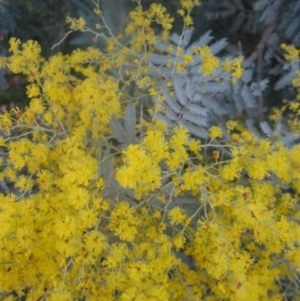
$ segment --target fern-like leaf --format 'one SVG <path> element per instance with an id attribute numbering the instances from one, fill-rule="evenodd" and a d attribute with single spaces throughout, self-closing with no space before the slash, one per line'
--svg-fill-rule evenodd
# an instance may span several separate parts
<path id="1" fill-rule="evenodd" d="M 187 128 L 191 134 L 192 134 L 200 138 L 207 139 L 208 137 L 208 133 L 204 128 L 197 126 L 195 126 L 188 122 L 184 120 L 179 120 L 178 124 L 179 124 Z"/>
<path id="2" fill-rule="evenodd" d="M 247 108 L 251 108 L 255 106 L 256 104 L 256 103 L 255 99 L 250 90 L 247 86 L 244 86 L 241 91 L 241 95 Z"/>
<path id="3" fill-rule="evenodd" d="M 275 90 L 277 91 L 284 88 L 286 86 L 291 83 L 291 82 L 294 77 L 294 72 L 292 71 L 285 75 L 277 82 L 275 86 Z"/>
<path id="4" fill-rule="evenodd" d="M 187 97 L 185 92 L 183 88 L 183 80 L 182 76 L 178 75 L 175 75 L 174 78 L 173 82 L 176 95 L 181 105 L 183 105 L 183 106 L 187 104 Z"/>
<path id="5" fill-rule="evenodd" d="M 260 121 L 260 126 L 263 132 L 266 136 L 270 138 L 271 137 L 273 136 L 273 132 L 271 128 L 267 122 L 265 121 L 261 122 Z"/>
<path id="6" fill-rule="evenodd" d="M 179 114 L 181 110 L 181 108 L 180 106 L 175 99 L 171 97 L 168 90 L 166 89 L 168 88 L 164 88 L 163 87 L 162 92 L 165 98 L 165 101 L 170 108 L 177 114 Z"/>
<path id="7" fill-rule="evenodd" d="M 222 39 L 216 42 L 210 46 L 210 49 L 213 54 L 217 54 L 218 53 L 221 51 L 227 46 L 228 42 L 226 38 L 222 38 Z"/>

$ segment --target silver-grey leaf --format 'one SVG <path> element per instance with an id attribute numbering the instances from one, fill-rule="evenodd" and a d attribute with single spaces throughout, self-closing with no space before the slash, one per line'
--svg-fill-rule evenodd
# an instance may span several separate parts
<path id="1" fill-rule="evenodd" d="M 115 134 L 115 137 L 119 143 L 125 143 L 125 139 L 126 135 L 122 126 L 122 125 L 118 119 L 114 116 L 112 116 L 110 120 L 110 127 L 111 131 Z"/>
<path id="2" fill-rule="evenodd" d="M 126 109 L 124 119 L 124 126 L 126 135 L 126 139 L 128 144 L 137 142 L 136 141 L 136 127 L 135 129 L 136 123 L 136 114 L 135 107 L 133 104 L 129 104 Z"/>

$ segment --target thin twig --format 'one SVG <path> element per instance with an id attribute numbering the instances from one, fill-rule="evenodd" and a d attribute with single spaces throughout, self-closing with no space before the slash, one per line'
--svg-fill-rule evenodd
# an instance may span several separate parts
<path id="1" fill-rule="evenodd" d="M 250 62 L 254 62 L 257 58 L 258 59 L 260 53 L 263 53 L 264 48 L 265 48 L 269 38 L 272 33 L 274 29 L 277 24 L 278 16 L 279 18 L 279 13 L 284 3 L 284 0 L 281 0 L 281 1 L 276 11 L 275 12 L 273 20 L 267 27 L 264 32 L 261 39 L 254 52 L 248 58 L 248 59 Z"/>
<path id="2" fill-rule="evenodd" d="M 57 46 L 59 46 L 68 36 L 70 34 L 74 31 L 72 30 L 71 30 L 66 33 L 65 34 L 63 38 L 57 43 L 52 46 L 51 49 L 52 50 Z"/>
<path id="3" fill-rule="evenodd" d="M 260 95 L 258 101 L 258 108 L 259 120 L 262 121 L 263 119 L 263 109 L 264 99 L 260 88 L 260 84 L 262 77 L 263 60 L 262 58 L 264 50 L 267 45 L 268 40 L 274 29 L 277 23 L 277 22 L 284 0 L 281 0 L 281 1 L 278 7 L 275 12 L 273 20 L 265 30 L 260 41 L 255 50 L 250 56 L 248 59 L 251 62 L 255 62 L 253 61 L 257 60 L 257 67 L 256 78 L 259 90 L 260 90 Z"/>

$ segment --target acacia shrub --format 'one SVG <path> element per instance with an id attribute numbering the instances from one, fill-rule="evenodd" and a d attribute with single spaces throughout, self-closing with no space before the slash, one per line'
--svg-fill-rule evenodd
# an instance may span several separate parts
<path id="1" fill-rule="evenodd" d="M 168 41 L 172 19 L 161 5 L 152 5 L 146 12 L 139 7 L 130 14 L 131 20 L 124 31 L 131 40 L 124 47 L 122 37 L 106 37 L 107 51 L 102 52 L 96 48 L 78 49 L 67 55 L 58 53 L 46 60 L 40 56 L 41 49 L 38 43 L 31 40 L 24 43 L 14 37 L 10 41 L 11 56 L 1 59 L 1 65 L 7 67 L 11 72 L 24 74 L 28 81 L 26 92 L 31 103 L 23 111 L 17 107 L 1 115 L 1 180 L 14 184 L 15 194 L 8 191 L 0 195 L 1 236 L 0 269 L 0 292 L 3 300 L 183 300 L 282 300 L 297 295 L 299 264 L 299 241 L 300 237 L 298 196 L 300 188 L 299 143 L 288 147 L 281 142 L 280 137 L 262 139 L 247 130 L 240 120 L 227 119 L 225 126 L 216 124 L 208 129 L 208 138 L 204 140 L 190 134 L 188 128 L 179 125 L 169 129 L 167 124 L 144 113 L 143 107 L 152 102 L 143 102 L 147 95 L 156 96 L 162 104 L 165 100 L 159 89 L 163 83 L 171 89 L 172 84 L 162 71 L 161 78 L 151 76 L 150 70 L 160 71 L 161 67 L 151 63 L 149 57 L 157 39 L 151 28 L 151 22 L 158 22 L 166 30 L 164 40 Z M 213 78 L 218 71 L 234 85 L 240 80 L 244 71 L 239 57 L 224 61 L 211 52 L 207 45 L 194 48 L 194 54 L 200 57 L 199 75 Z M 182 1 L 181 13 L 185 21 L 184 34 L 191 21 L 189 15 L 196 1 Z M 86 26 L 84 19 L 67 19 L 72 30 L 93 31 Z M 186 56 L 177 65 L 169 66 L 172 75 L 189 67 L 191 56 Z M 299 51 L 292 47 L 283 46 L 287 52 L 287 60 L 299 59 Z M 297 116 L 297 99 L 290 102 L 290 110 Z M 180 60 L 183 47 L 179 42 L 174 54 Z M 291 85 L 299 89 L 299 72 Z M 101 18 L 101 11 L 98 6 L 94 11 Z M 162 110 L 156 103 L 150 110 Z M 132 82 L 137 83 L 132 93 Z M 271 117 L 280 118 L 275 113 Z"/>

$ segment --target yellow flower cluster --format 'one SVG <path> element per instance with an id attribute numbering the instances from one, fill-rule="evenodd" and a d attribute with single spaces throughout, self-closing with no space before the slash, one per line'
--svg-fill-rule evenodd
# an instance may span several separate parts
<path id="1" fill-rule="evenodd" d="M 300 50 L 299 50 L 294 46 L 292 45 L 282 44 L 280 45 L 283 50 L 285 50 L 286 54 L 284 54 L 284 58 L 288 61 L 298 62 L 300 54 Z"/>
<path id="2" fill-rule="evenodd" d="M 231 73 L 231 81 L 234 85 L 235 84 L 237 80 L 243 76 L 243 74 L 244 70 L 242 66 L 243 58 L 244 57 L 240 56 L 231 60 L 230 60 L 226 58 L 222 65 L 223 70 L 227 73 Z"/>
<path id="3" fill-rule="evenodd" d="M 154 31 L 151 27 L 151 24 L 155 22 L 155 23 L 160 24 L 165 31 L 169 31 L 172 27 L 173 19 L 164 7 L 160 4 L 152 3 L 147 11 L 143 11 L 141 7 L 139 6 L 134 10 L 129 13 L 129 22 L 125 29 L 126 34 L 131 35 L 131 41 L 132 51 L 140 52 L 149 45 L 152 46 L 155 41 L 155 36 Z"/>
<path id="4" fill-rule="evenodd" d="M 290 100 L 284 99 L 283 101 L 284 105 L 280 109 L 276 108 L 273 109 L 273 113 L 270 118 L 277 121 L 281 120 L 284 112 L 288 109 L 290 111 L 288 125 L 291 130 L 297 134 L 300 134 L 300 125 L 299 121 L 300 109 L 299 105 L 300 97 L 300 71 L 295 69 L 294 73 L 294 77 L 291 82 L 292 86 L 296 89 L 296 96 L 294 100 Z M 284 58 L 288 61 L 293 65 L 297 65 L 300 60 L 300 50 L 295 47 L 296 46 L 283 44 L 282 43 L 281 48 L 285 51 Z"/>
<path id="5" fill-rule="evenodd" d="M 209 131 L 210 132 L 210 136 L 212 139 L 221 138 L 223 134 L 222 135 L 222 130 L 221 128 L 216 126 L 212 126 Z"/>
<path id="6" fill-rule="evenodd" d="M 134 209 L 129 207 L 128 203 L 124 202 L 120 202 L 114 209 L 111 215 L 111 219 L 109 227 L 110 230 L 114 231 L 116 236 L 120 237 L 122 240 L 127 241 L 133 241 L 135 237 L 136 234 L 137 236 L 137 226 L 140 222 L 140 221 L 139 217 L 134 215 Z"/>
<path id="7" fill-rule="evenodd" d="M 79 30 L 83 31 L 85 28 L 86 24 L 85 20 L 81 17 L 78 18 L 78 19 L 67 17 L 67 21 L 66 19 L 67 24 L 69 24 L 70 28 L 73 30 Z"/>
<path id="8" fill-rule="evenodd" d="M 127 166 L 124 166 L 117 171 L 116 178 L 124 187 L 138 190 L 141 194 L 145 191 L 153 191 L 161 186 L 160 180 L 161 174 L 161 170 L 157 160 L 152 154 L 148 152 L 142 147 L 138 145 L 130 145 L 123 155 L 123 159 Z"/>
<path id="9" fill-rule="evenodd" d="M 289 258 L 289 264 L 294 264 L 297 245 L 300 239 L 300 225 L 286 218 L 286 214 L 296 217 L 298 213 L 293 212 L 297 205 L 290 202 L 289 209 L 283 204 L 278 206 L 281 192 L 277 185 L 274 185 L 274 177 L 286 185 L 291 185 L 295 191 L 300 191 L 299 181 L 300 167 L 296 162 L 299 157 L 299 149 L 298 145 L 289 150 L 279 145 L 272 146 L 268 139 L 259 140 L 253 135 L 243 129 L 239 131 L 237 122 L 229 121 L 227 127 L 229 131 L 236 130 L 221 152 L 228 148 L 226 152 L 231 154 L 231 159 L 226 163 L 210 161 L 197 163 L 190 158 L 178 158 L 178 168 L 188 162 L 192 167 L 185 169 L 173 169 L 168 164 L 170 156 L 160 156 L 162 177 L 173 176 L 172 184 L 179 201 L 183 196 L 187 197 L 191 193 L 198 198 L 198 206 L 191 210 L 176 206 L 176 198 L 172 199 L 172 190 L 169 199 L 175 202 L 175 206 L 168 212 L 169 227 L 176 230 L 174 234 L 173 245 L 176 250 L 183 250 L 195 260 L 195 264 L 199 267 L 198 274 L 198 279 L 205 278 L 216 297 L 211 299 L 225 298 L 232 300 L 247 300 L 254 294 L 256 299 L 268 300 L 269 296 L 265 292 L 265 287 L 272 288 L 280 301 L 278 288 L 273 285 L 274 281 L 285 274 L 280 266 L 272 268 L 266 266 L 267 262 L 272 262 L 274 254 L 279 258 Z M 186 148 L 191 144 L 182 129 L 178 128 L 162 145 L 169 145 L 169 154 L 173 153 L 170 145 Z M 198 231 L 190 233 L 194 217 L 203 215 L 204 219 L 198 219 Z M 210 131 L 212 136 L 216 139 L 222 135 L 222 131 L 214 126 Z M 204 289 L 199 291 L 193 290 L 193 297 L 206 294 Z M 246 176 L 252 180 L 247 186 L 243 184 L 243 180 Z M 258 272 L 261 276 L 261 282 L 257 282 L 254 275 Z M 186 281 L 193 281 L 193 277 L 186 276 Z M 166 212 L 169 201 L 166 207 L 162 207 L 162 213 Z M 291 199 L 286 196 L 281 202 Z M 153 193 L 149 186 L 149 194 Z M 199 281 L 198 288 L 202 287 Z"/>
<path id="10" fill-rule="evenodd" d="M 141 118 L 140 123 L 133 124 L 140 142 L 124 145 L 110 129 L 109 122 L 112 116 L 122 117 L 125 103 L 129 98 L 133 102 L 143 93 L 130 97 L 126 92 L 127 81 L 110 77 L 107 73 L 128 64 L 129 56 L 141 51 L 146 40 L 150 45 L 155 36 L 150 26 L 154 20 L 168 30 L 171 20 L 166 10 L 154 3 L 146 13 L 139 8 L 130 14 L 131 21 L 125 31 L 133 38 L 131 46 L 123 47 L 113 38 L 107 42 L 112 52 L 105 54 L 96 49 L 76 50 L 69 55 L 56 54 L 47 60 L 40 57 L 40 46 L 34 41 L 23 43 L 14 37 L 10 42 L 11 57 L 1 61 L 10 71 L 24 74 L 28 81 L 26 93 L 31 103 L 24 109 L 15 108 L 0 115 L 1 180 L 13 185 L 13 193 L 6 191 L 0 194 L 1 245 L 0 260 L 0 297 L 6 301 L 15 299 L 60 301 L 81 300 L 133 301 L 232 300 L 284 300 L 288 298 L 281 288 L 297 281 L 300 234 L 298 196 L 300 192 L 300 150 L 299 143 L 289 148 L 267 139 L 258 139 L 234 120 L 228 121 L 224 130 L 217 126 L 210 128 L 210 141 L 204 142 L 191 137 L 183 126 L 174 127 L 170 133 L 163 124 L 153 120 L 147 122 Z M 210 51 L 209 47 L 205 46 L 198 51 L 203 61 L 201 73 L 212 76 L 221 63 Z M 146 64 L 141 53 L 141 59 L 135 60 L 131 80 L 138 80 L 141 89 L 148 85 L 147 78 L 143 80 Z M 233 83 L 243 74 L 241 57 L 221 65 L 226 73 L 231 73 Z M 188 11 L 199 1 L 181 0 L 182 9 Z M 70 21 L 72 29 L 86 30 L 84 21 Z M 190 64 L 191 56 L 185 55 L 184 64 Z M 300 109 L 296 103 L 290 108 L 296 112 Z M 129 128 L 125 118 L 124 128 Z"/>
<path id="11" fill-rule="evenodd" d="M 210 49 L 209 46 L 204 46 L 199 49 L 197 49 L 198 54 L 199 53 L 202 63 L 200 69 L 200 73 L 202 73 L 207 76 L 212 76 L 217 68 L 219 67 L 220 63 L 217 57 L 216 57 L 212 54 Z"/>

